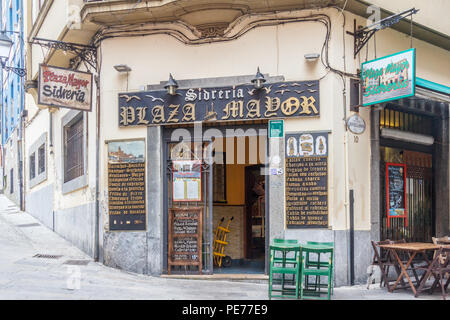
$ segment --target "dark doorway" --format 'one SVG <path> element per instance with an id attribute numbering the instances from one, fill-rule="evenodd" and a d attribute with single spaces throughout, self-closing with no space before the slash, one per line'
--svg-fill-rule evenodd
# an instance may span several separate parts
<path id="1" fill-rule="evenodd" d="M 265 246 L 265 176 L 261 175 L 261 165 L 255 165 L 253 166 L 249 166 L 245 168 L 245 191 L 246 213 L 246 226 L 247 242 L 246 255 L 248 259 L 264 262 Z"/>

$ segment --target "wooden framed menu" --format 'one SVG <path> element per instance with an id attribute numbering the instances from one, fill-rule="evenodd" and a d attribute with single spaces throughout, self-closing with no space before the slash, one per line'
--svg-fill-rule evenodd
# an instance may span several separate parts
<path id="1" fill-rule="evenodd" d="M 200 275 L 202 271 L 202 208 L 196 207 L 191 208 L 173 208 L 169 210 L 169 239 L 168 274 L 170 274 L 172 266 L 198 266 L 198 271 Z"/>

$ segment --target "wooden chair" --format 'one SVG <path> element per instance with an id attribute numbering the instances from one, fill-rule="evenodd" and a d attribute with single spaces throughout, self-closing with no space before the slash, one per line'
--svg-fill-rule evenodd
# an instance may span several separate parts
<path id="1" fill-rule="evenodd" d="M 442 296 L 445 301 L 446 299 L 446 291 L 450 282 L 449 271 L 450 273 L 450 260 L 448 257 L 450 257 L 450 247 L 441 246 L 439 250 L 436 253 L 434 258 L 429 266 L 426 270 L 425 278 L 428 279 L 432 274 L 435 279 L 432 286 L 430 288 L 430 295 L 440 284 Z M 415 296 L 417 297 L 425 283 L 421 283 L 420 287 L 419 287 Z M 447 257 L 443 263 L 441 261 L 441 256 Z M 444 285 L 445 277 L 447 280 Z"/>
<path id="2" fill-rule="evenodd" d="M 437 238 L 436 237 L 432 237 L 432 242 L 436 245 L 440 245 L 445 248 L 450 248 L 450 245 L 446 244 L 448 242 L 442 242 L 443 240 L 447 240 L 448 238 L 446 235 L 445 237 L 441 237 Z M 441 254 L 439 255 L 440 263 L 442 263 L 443 264 L 448 257 L 447 255 Z M 436 250 L 432 258 L 435 258 L 437 254 Z M 449 275 L 447 272 L 446 276 L 448 277 Z"/>
<path id="3" fill-rule="evenodd" d="M 399 258 L 401 259 L 403 264 L 406 264 L 409 260 L 411 258 L 411 254 L 408 252 L 404 252 L 406 253 L 401 253 L 399 254 Z M 418 276 L 416 270 L 418 266 L 415 265 L 413 261 L 410 263 L 411 269 L 412 271 L 416 280 L 416 284 L 418 284 L 420 281 Z M 390 241 L 391 244 L 406 243 L 406 241 L 405 239 L 401 239 L 401 240 Z M 402 281 L 402 285 L 404 285 L 403 279 L 402 277 L 401 283 Z M 396 272 L 400 272 L 399 268 Z M 396 266 L 396 270 L 398 268 L 397 264 Z"/>
<path id="4" fill-rule="evenodd" d="M 299 295 L 299 289 L 302 285 L 300 276 L 300 272 L 302 256 L 302 251 L 300 246 L 291 248 L 283 247 L 282 244 L 276 245 L 275 244 L 270 246 L 270 260 L 269 283 L 269 299 L 276 297 L 289 297 L 298 299 Z M 284 278 L 286 274 L 294 276 L 293 288 L 291 287 L 287 287 Z M 292 253 L 293 251 L 295 254 L 295 263 L 287 263 L 285 259 L 288 253 Z M 275 261 L 274 258 L 278 256 L 283 258 L 280 260 Z M 278 275 L 279 279 L 275 279 L 274 275 Z M 282 285 L 280 288 L 274 286 Z M 275 291 L 278 294 L 274 294 Z"/>
<path id="5" fill-rule="evenodd" d="M 374 251 L 374 253 L 372 261 L 372 265 L 375 265 L 379 267 L 382 275 L 382 278 L 380 282 L 380 288 L 384 283 L 390 291 L 390 289 L 388 278 L 389 270 L 390 267 L 395 265 L 392 260 L 387 250 L 378 247 L 381 245 L 389 244 L 392 242 L 388 239 L 386 240 L 377 242 L 371 241 L 372 246 Z"/>

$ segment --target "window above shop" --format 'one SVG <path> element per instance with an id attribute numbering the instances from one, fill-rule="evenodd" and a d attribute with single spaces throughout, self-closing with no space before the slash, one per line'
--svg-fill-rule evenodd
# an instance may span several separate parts
<path id="1" fill-rule="evenodd" d="M 410 112 L 400 111 L 388 106 L 380 111 L 380 128 L 396 129 L 402 131 L 406 131 L 426 135 L 433 135 L 433 118 L 429 116 L 422 115 Z"/>

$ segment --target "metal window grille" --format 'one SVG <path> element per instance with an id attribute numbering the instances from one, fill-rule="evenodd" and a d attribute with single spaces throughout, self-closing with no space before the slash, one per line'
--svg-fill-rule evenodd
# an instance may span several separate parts
<path id="1" fill-rule="evenodd" d="M 402 131 L 406 131 L 416 133 L 428 135 L 433 135 L 433 118 L 428 116 L 407 112 L 400 111 L 385 107 L 387 108 L 381 110 L 380 115 L 380 127 L 383 128 L 397 129 Z"/>
<path id="2" fill-rule="evenodd" d="M 45 160 L 45 146 L 44 144 L 40 146 L 38 150 L 38 174 L 45 172 L 46 165 Z"/>
<path id="3" fill-rule="evenodd" d="M 84 173 L 84 165 L 83 130 L 83 118 L 82 115 L 79 119 L 64 128 L 64 183 L 72 180 L 83 175 Z"/>
<path id="4" fill-rule="evenodd" d="M 31 179 L 35 178 L 35 153 L 33 153 L 32 155 L 31 153 L 30 160 L 30 179 Z"/>

